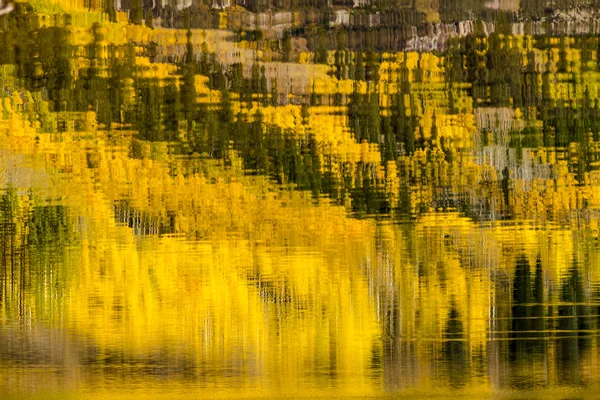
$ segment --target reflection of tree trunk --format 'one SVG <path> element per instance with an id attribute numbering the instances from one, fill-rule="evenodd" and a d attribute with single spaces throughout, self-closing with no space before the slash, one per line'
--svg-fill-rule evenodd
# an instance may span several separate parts
<path id="1" fill-rule="evenodd" d="M 539 257 L 536 262 L 536 266 L 533 296 L 535 305 L 533 306 L 532 315 L 533 319 L 532 324 L 533 336 L 538 339 L 536 347 L 539 352 L 542 352 L 547 349 L 547 341 L 546 343 L 547 331 L 546 310 L 545 303 L 545 288 L 544 284 L 543 269 Z"/>
<path id="2" fill-rule="evenodd" d="M 412 289 L 416 278 L 410 266 L 416 262 L 413 252 L 417 245 L 414 240 L 414 232 L 406 226 L 406 230 L 402 229 L 400 235 L 406 238 L 407 243 L 404 254 L 406 262 L 401 267 L 393 261 L 397 254 L 393 254 L 398 251 L 395 242 L 386 239 L 378 241 L 378 257 L 376 277 L 373 281 L 378 292 L 380 315 L 382 330 L 382 351 L 383 383 L 385 388 L 391 390 L 413 387 L 419 383 L 418 342 L 414 336 L 414 322 L 415 318 L 413 306 L 409 304 Z"/>
<path id="3" fill-rule="evenodd" d="M 4 317 L 0 327 L 0 359 L 4 365 L 20 365 L 21 368 L 3 368 L 3 378 L 0 384 L 0 394 L 15 390 L 14 386 L 5 388 L 3 385 L 12 380 L 20 382 L 25 394 L 29 388 L 55 390 L 62 390 L 77 383 L 79 367 L 77 357 L 65 331 L 58 329 L 50 329 L 32 320 L 32 314 L 39 323 L 51 324 L 54 315 L 48 310 L 61 308 L 60 300 L 66 272 L 58 270 L 54 262 L 65 233 L 62 229 L 66 226 L 66 213 L 63 208 L 56 206 L 39 206 L 29 210 L 26 202 L 21 203 L 17 190 L 5 189 L 0 195 L 0 310 Z M 40 365 L 56 371 L 51 374 L 41 373 Z M 36 304 L 36 298 L 43 298 L 51 303 Z M 52 292 L 54 297 L 47 296 L 47 292 Z"/>
<path id="4" fill-rule="evenodd" d="M 338 334 L 335 319 L 330 319 L 329 324 L 329 374 L 331 379 L 335 381 L 338 369 L 337 356 L 337 340 Z"/>
<path id="5" fill-rule="evenodd" d="M 396 389 L 405 388 L 416 385 L 418 381 L 419 368 L 418 364 L 416 343 L 411 340 L 403 340 L 398 331 L 396 335 L 385 335 L 388 339 L 384 342 L 383 351 L 384 361 L 383 365 L 384 369 L 384 386 L 389 389 Z"/>
<path id="6" fill-rule="evenodd" d="M 511 295 L 511 289 L 509 277 L 503 273 L 496 271 L 493 278 L 495 282 L 494 297 L 492 304 L 490 328 L 490 339 L 487 350 L 488 373 L 490 381 L 494 387 L 505 387 L 507 383 L 508 371 L 509 366 L 507 361 L 508 353 L 508 333 L 511 329 L 511 309 L 509 304 L 507 304 L 507 300 Z"/>
<path id="7" fill-rule="evenodd" d="M 16 190 L 8 189 L 0 196 L 0 245 L 1 257 L 0 282 L 2 295 L 0 305 L 9 316 L 21 318 L 28 317 L 26 297 L 29 285 L 29 248 L 25 242 L 25 238 L 19 235 L 19 224 L 23 225 L 25 221 L 20 220 L 18 213 L 19 202 Z M 16 310 L 7 308 L 16 306 Z"/>
<path id="8" fill-rule="evenodd" d="M 378 297 L 380 313 L 380 321 L 382 328 L 382 359 L 378 361 L 374 368 L 383 368 L 383 379 L 384 387 L 391 390 L 408 387 L 416 384 L 418 373 L 417 348 L 413 338 L 406 337 L 404 318 L 412 319 L 413 315 L 403 316 L 401 291 L 402 287 L 402 278 L 398 281 L 398 274 L 403 274 L 395 269 L 392 253 L 396 251 L 393 245 L 388 244 L 387 240 L 380 240 L 377 245 L 378 260 L 377 267 L 372 280 L 374 290 L 378 291 Z M 410 244 L 406 251 L 410 252 Z"/>

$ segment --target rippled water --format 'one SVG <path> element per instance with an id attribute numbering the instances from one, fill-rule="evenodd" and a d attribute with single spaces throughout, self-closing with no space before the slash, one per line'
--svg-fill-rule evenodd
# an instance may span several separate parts
<path id="1" fill-rule="evenodd" d="M 235 28 L 239 9 L 201 13 L 202 7 L 151 12 L 134 2 L 119 11 L 106 2 L 53 0 L 18 3 L 0 21 L 0 398 L 272 398 L 277 397 L 594 398 L 600 385 L 600 184 L 598 148 L 600 137 L 600 40 L 584 31 L 560 31 L 560 23 L 586 23 L 581 10 L 539 22 L 554 29 L 532 36 L 511 27 L 526 23 L 503 13 L 490 32 L 469 31 L 446 38 L 443 52 L 413 52 L 416 38 L 392 45 L 355 38 L 378 31 L 377 25 L 348 31 L 333 24 L 324 32 L 298 29 L 277 33 L 277 23 L 262 32 Z M 453 13 L 439 8 L 445 24 Z M 528 3 L 529 19 L 537 9 Z"/>

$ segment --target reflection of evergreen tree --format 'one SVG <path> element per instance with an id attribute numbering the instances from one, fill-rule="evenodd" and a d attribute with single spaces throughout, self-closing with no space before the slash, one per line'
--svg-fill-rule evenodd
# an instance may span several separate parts
<path id="1" fill-rule="evenodd" d="M 351 79 L 358 80 L 366 80 L 364 58 L 363 52 L 357 52 L 356 54 L 354 75 L 351 75 Z"/>
<path id="2" fill-rule="evenodd" d="M 529 16 L 535 20 L 538 20 L 544 16 L 547 9 L 547 1 L 543 0 L 521 0 L 520 7 L 524 14 L 524 15 Z"/>
<path id="3" fill-rule="evenodd" d="M 461 387 L 466 383 L 468 376 L 469 361 L 468 356 L 468 344 L 466 340 L 463 324 L 460 315 L 456 309 L 456 305 L 452 304 L 448 317 L 447 323 L 443 333 L 442 356 L 444 363 L 448 383 L 453 387 Z"/>
<path id="4" fill-rule="evenodd" d="M 401 144 L 405 154 L 411 154 L 416 150 L 417 146 L 415 139 L 415 131 L 418 125 L 418 120 L 413 111 L 409 112 L 406 107 L 404 94 L 399 94 L 394 97 L 394 106 L 392 112 L 392 125 L 396 134 L 396 139 L 397 143 Z M 412 107 L 414 97 L 410 96 L 410 102 Z"/>
<path id="5" fill-rule="evenodd" d="M 110 22 L 116 22 L 117 20 L 117 13 L 115 7 L 114 0 L 103 0 L 103 5 L 104 11 L 109 17 Z"/>
<path id="6" fill-rule="evenodd" d="M 463 63 L 463 54 L 461 50 L 461 41 L 452 38 L 448 40 L 446 54 L 444 61 L 445 76 L 447 81 L 451 83 L 458 82 L 463 82 L 465 78 L 465 71 Z"/>
<path id="7" fill-rule="evenodd" d="M 180 113 L 180 102 L 179 98 L 180 94 L 175 82 L 170 82 L 162 89 L 163 97 L 160 114 L 162 118 L 163 125 L 166 135 L 165 139 L 176 139 L 179 127 L 179 121 L 182 116 Z"/>
<path id="8" fill-rule="evenodd" d="M 541 349 L 545 347 L 547 343 L 543 340 L 547 335 L 547 326 L 546 315 L 544 274 L 541 260 L 538 255 L 536 262 L 535 276 L 533 290 L 533 300 L 535 304 L 532 308 L 532 329 L 534 332 L 532 336 L 541 339 L 536 345 L 536 347 Z"/>
<path id="9" fill-rule="evenodd" d="M 356 167 L 359 179 L 351 190 L 352 210 L 361 215 L 367 215 L 388 214 L 390 211 L 390 205 L 384 192 L 381 187 L 377 186 L 375 179 L 372 177 L 370 169 L 373 167 L 367 164 L 359 163 Z"/>
<path id="10" fill-rule="evenodd" d="M 525 256 L 520 256 L 515 266 L 515 275 L 513 280 L 511 328 L 509 351 L 512 361 L 525 361 L 534 354 L 542 353 L 547 343 L 543 340 L 546 336 L 546 312 L 544 304 L 545 298 L 543 271 L 540 258 L 537 258 L 534 279 L 532 283 L 530 263 Z"/>
<path id="11" fill-rule="evenodd" d="M 395 135 L 393 129 L 391 117 L 381 117 L 381 134 L 383 138 L 382 149 L 382 161 L 395 161 L 398 155 L 398 148 Z"/>
<path id="12" fill-rule="evenodd" d="M 378 93 L 372 93 L 364 95 L 359 94 L 355 91 L 351 96 L 348 106 L 348 115 L 350 127 L 354 134 L 356 140 L 360 142 L 365 140 L 371 143 L 380 143 L 380 138 L 381 120 L 380 115 Z"/>
<path id="13" fill-rule="evenodd" d="M 328 51 L 324 32 L 319 32 L 315 39 L 316 44 L 315 47 L 316 48 L 315 53 L 315 63 L 327 64 L 328 60 Z"/>
<path id="14" fill-rule="evenodd" d="M 47 95 L 55 110 L 64 110 L 72 100 L 66 91 L 72 91 L 73 78 L 70 65 L 71 48 L 68 41 L 68 33 L 64 28 L 54 27 L 32 28 L 19 12 L 15 11 L 12 15 L 4 17 L 3 28 L 0 34 L 0 45 L 3 50 L 0 54 L 0 64 L 7 64 L 16 66 L 16 77 L 25 90 L 38 91 L 43 90 L 47 91 Z M 38 39 L 32 41 L 32 36 Z"/>
<path id="15" fill-rule="evenodd" d="M 559 370 L 559 374 L 566 383 L 576 384 L 580 382 L 579 370 L 580 368 L 580 358 L 581 354 L 590 344 L 589 333 L 581 331 L 589 329 L 589 310 L 585 303 L 586 302 L 582 279 L 576 265 L 569 270 L 569 275 L 562 283 L 560 300 L 563 304 L 558 307 L 557 358 L 557 367 Z"/>
<path id="16" fill-rule="evenodd" d="M 593 37 L 589 37 L 583 36 L 580 40 L 580 47 L 581 53 L 580 51 L 581 63 L 581 71 L 584 72 L 592 71 L 593 69 L 588 64 L 593 61 L 593 57 L 594 43 L 595 41 Z"/>
<path id="17" fill-rule="evenodd" d="M 380 54 L 370 49 L 366 52 L 365 75 L 365 79 L 370 82 L 376 82 L 379 80 L 379 76 Z"/>
<path id="18" fill-rule="evenodd" d="M 233 92 L 239 93 L 242 95 L 246 92 L 244 91 L 245 87 L 245 84 L 243 72 L 243 65 L 240 63 L 233 63 L 229 68 L 227 74 L 227 79 L 230 84 L 230 90 Z"/>
<path id="19" fill-rule="evenodd" d="M 100 123 L 105 123 L 109 130 L 112 122 L 121 123 L 123 122 L 122 113 L 122 109 L 124 101 L 123 96 L 123 92 L 124 68 L 116 55 L 118 50 L 116 46 L 110 46 L 107 48 L 110 58 L 108 66 L 109 76 L 107 80 L 108 90 L 108 103 L 102 112 L 97 116 Z"/>
<path id="20" fill-rule="evenodd" d="M 289 31 L 287 29 L 285 32 L 284 30 L 282 41 L 281 50 L 283 54 L 283 61 L 287 62 L 291 62 L 292 60 L 292 51 L 293 47 L 292 44 L 292 37 Z"/>
<path id="21" fill-rule="evenodd" d="M 43 42 L 47 41 L 44 45 L 40 47 L 41 52 L 40 57 L 43 61 L 44 69 L 45 73 L 44 78 L 44 86 L 48 92 L 48 98 L 53 105 L 55 111 L 66 111 L 66 105 L 72 102 L 69 95 L 71 93 L 73 82 L 73 76 L 71 71 L 69 55 L 69 50 L 67 42 L 66 33 L 63 29 L 55 28 L 49 28 L 42 37 L 44 37 Z"/>
<path id="22" fill-rule="evenodd" d="M 262 101 L 262 105 L 264 106 L 268 106 L 269 104 L 268 93 L 268 87 L 266 73 L 266 69 L 264 65 L 262 65 L 260 71 L 260 81 L 258 94 L 259 92 L 261 95 Z"/>
<path id="23" fill-rule="evenodd" d="M 515 268 L 515 276 L 513 282 L 512 323 L 510 348 L 512 357 L 515 358 L 521 355 L 528 354 L 531 344 L 527 338 L 531 336 L 532 324 L 531 314 L 533 299 L 530 265 L 524 255 L 518 258 Z"/>
<path id="24" fill-rule="evenodd" d="M 523 103 L 526 111 L 531 107 L 541 107 L 540 89 L 538 80 L 539 72 L 536 70 L 535 53 L 532 51 L 527 54 L 528 63 L 524 75 L 523 94 L 522 92 Z"/>
<path id="25" fill-rule="evenodd" d="M 195 83 L 197 65 L 192 42 L 191 40 L 192 34 L 191 30 L 188 28 L 186 35 L 187 39 L 185 60 L 182 66 L 183 84 L 180 89 L 181 93 L 182 113 L 183 111 L 182 119 L 185 120 L 188 132 L 191 132 L 197 105 L 197 95 Z"/>
<path id="26" fill-rule="evenodd" d="M 442 21 L 459 21 L 468 19 L 472 19 L 475 15 L 479 15 L 483 9 L 485 1 L 481 0 L 467 0 L 459 2 L 452 0 L 440 0 L 439 7 L 439 11 Z"/>
<path id="27" fill-rule="evenodd" d="M 92 41 L 87 47 L 88 62 L 89 66 L 79 81 L 85 94 L 85 98 L 80 100 L 78 110 L 86 110 L 90 108 L 96 110 L 100 108 L 104 109 L 105 107 L 100 107 L 99 103 L 106 104 L 108 100 L 107 86 L 104 78 L 100 76 L 101 71 L 104 67 L 104 62 L 101 58 L 102 47 L 101 42 L 104 39 L 101 32 L 101 25 L 98 23 L 94 23 L 91 30 L 92 36 Z"/>
<path id="28" fill-rule="evenodd" d="M 334 56 L 334 67 L 335 65 L 334 75 L 337 79 L 341 80 L 342 79 L 346 79 L 346 72 L 345 74 L 346 66 L 345 60 L 346 56 L 346 52 L 341 49 L 339 49 L 335 51 Z"/>
<path id="29" fill-rule="evenodd" d="M 265 141 L 265 136 L 263 132 L 263 118 L 261 113 L 259 112 L 256 116 L 254 121 L 251 122 L 246 130 L 247 134 L 242 137 L 236 138 L 235 137 L 234 142 L 239 144 L 244 160 L 245 169 L 254 174 L 262 174 L 269 175 L 273 172 L 268 161 L 267 147 Z M 245 123 L 241 122 L 236 125 L 238 126 Z"/>
<path id="30" fill-rule="evenodd" d="M 141 24 L 141 23 L 143 19 L 143 15 L 144 11 L 142 7 L 142 0 L 131 0 L 131 7 L 129 11 L 128 19 L 131 24 Z"/>
<path id="31" fill-rule="evenodd" d="M 154 81 L 147 79 L 137 79 L 136 92 L 137 97 L 136 110 L 133 123 L 134 122 L 141 139 L 154 141 L 163 140 L 161 129 L 161 122 L 160 117 L 162 104 L 161 91 Z"/>

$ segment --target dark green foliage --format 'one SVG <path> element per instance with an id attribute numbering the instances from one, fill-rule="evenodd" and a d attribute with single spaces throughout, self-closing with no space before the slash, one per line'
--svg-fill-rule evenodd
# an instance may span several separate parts
<path id="1" fill-rule="evenodd" d="M 29 220 L 29 228 L 28 239 L 30 244 L 34 245 L 56 243 L 66 243 L 69 239 L 70 225 L 67 210 L 64 206 L 39 206 L 34 208 Z"/>

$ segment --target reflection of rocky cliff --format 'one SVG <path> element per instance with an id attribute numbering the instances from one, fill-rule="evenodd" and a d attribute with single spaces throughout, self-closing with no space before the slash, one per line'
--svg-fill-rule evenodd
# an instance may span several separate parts
<path id="1" fill-rule="evenodd" d="M 265 38 L 280 37 L 286 32 L 293 31 L 295 36 L 306 37 L 311 44 L 318 35 L 309 26 L 319 26 L 324 29 L 335 28 L 344 32 L 346 49 L 362 49 L 369 47 L 381 50 L 412 50 L 425 51 L 444 50 L 448 39 L 474 34 L 488 35 L 494 32 L 513 34 L 570 34 L 579 35 L 600 33 L 600 24 L 593 9 L 575 7 L 580 0 L 571 1 L 549 13 L 542 2 L 523 1 L 520 5 L 512 0 L 499 0 L 484 2 L 480 0 L 461 1 L 447 0 L 428 2 L 420 0 L 208 0 L 109 0 L 107 8 L 143 15 L 144 19 L 153 18 L 153 25 L 181 29 L 188 21 L 192 28 L 215 28 L 235 30 L 260 30 Z M 319 41 L 329 49 L 336 49 L 339 39 L 337 33 L 319 36 Z"/>

